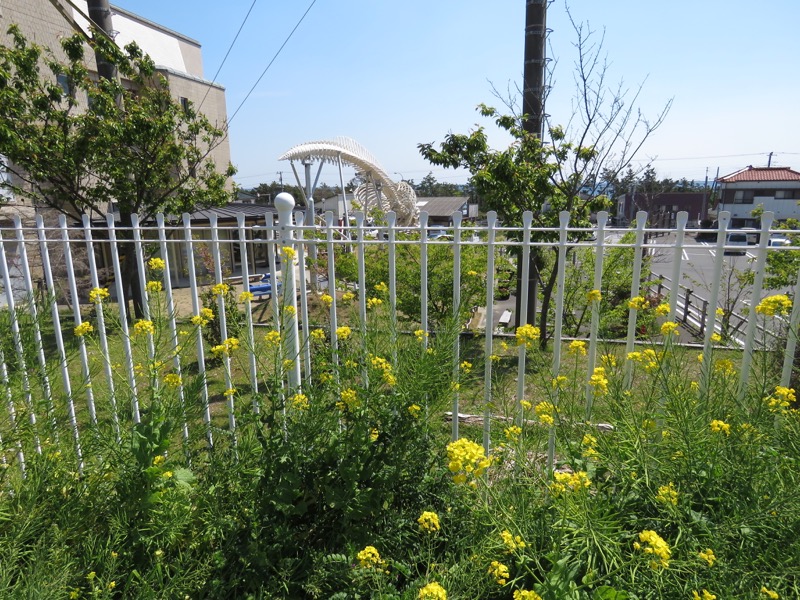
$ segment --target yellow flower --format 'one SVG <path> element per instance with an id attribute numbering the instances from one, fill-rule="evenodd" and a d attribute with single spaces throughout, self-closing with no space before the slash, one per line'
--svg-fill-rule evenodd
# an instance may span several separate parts
<path id="1" fill-rule="evenodd" d="M 88 321 L 84 321 L 74 328 L 74 336 L 82 337 L 87 334 L 92 332 L 94 329 L 92 324 Z"/>
<path id="2" fill-rule="evenodd" d="M 670 335 L 679 335 L 678 327 L 677 323 L 670 321 L 666 321 L 661 326 L 661 334 L 666 337 Z"/>
<path id="3" fill-rule="evenodd" d="M 288 246 L 281 247 L 281 253 L 286 259 L 290 261 L 294 259 L 296 255 L 296 251 L 292 247 Z"/>
<path id="4" fill-rule="evenodd" d="M 447 600 L 446 590 L 437 582 L 432 582 L 422 587 L 419 591 L 418 600 Z"/>
<path id="5" fill-rule="evenodd" d="M 329 307 L 333 304 L 333 297 L 326 293 L 320 296 L 320 301 L 321 299 L 322 303 Z"/>
<path id="6" fill-rule="evenodd" d="M 450 385 L 450 389 L 455 392 L 459 391 L 460 389 L 460 384 L 457 382 L 451 382 Z"/>
<path id="7" fill-rule="evenodd" d="M 551 382 L 553 389 L 563 389 L 568 381 L 568 377 L 560 375 L 551 380 Z"/>
<path id="8" fill-rule="evenodd" d="M 215 316 L 214 312 L 211 308 L 205 307 L 200 310 L 200 316 L 205 319 L 209 321 L 213 320 Z"/>
<path id="9" fill-rule="evenodd" d="M 710 338 L 711 342 L 716 343 L 717 343 L 721 342 L 722 338 L 720 334 L 715 332 L 714 334 L 713 332 Z"/>
<path id="10" fill-rule="evenodd" d="M 723 433 L 727 436 L 730 435 L 730 425 L 720 420 L 712 420 L 710 424 L 710 428 L 712 432 Z"/>
<path id="11" fill-rule="evenodd" d="M 163 478 L 168 479 L 173 477 L 173 472 L 171 471 L 165 471 L 162 475 Z"/>
<path id="12" fill-rule="evenodd" d="M 480 275 L 478 271 L 473 270 L 469 270 L 466 274 L 467 276 L 472 277 L 477 277 Z"/>
<path id="13" fill-rule="evenodd" d="M 341 326 L 336 329 L 336 337 L 342 340 L 347 340 L 351 335 L 352 331 L 350 327 L 346 326 Z"/>
<path id="14" fill-rule="evenodd" d="M 615 356 L 611 354 L 603 354 L 600 358 L 602 364 L 607 368 L 613 368 L 617 366 L 617 360 Z"/>
<path id="15" fill-rule="evenodd" d="M 161 281 L 148 281 L 146 285 L 146 289 L 148 293 L 157 293 L 163 291 L 163 286 Z"/>
<path id="16" fill-rule="evenodd" d="M 460 366 L 461 371 L 465 374 L 469 374 L 471 371 L 473 366 L 471 362 L 465 360 L 461 362 L 459 366 Z"/>
<path id="17" fill-rule="evenodd" d="M 418 418 L 420 414 L 421 410 L 421 407 L 417 404 L 411 404 L 407 409 L 410 415 L 414 418 Z"/>
<path id="18" fill-rule="evenodd" d="M 357 392 L 354 390 L 349 388 L 341 391 L 340 394 L 340 398 L 345 407 L 351 410 L 357 408 L 360 404 L 357 397 Z"/>
<path id="19" fill-rule="evenodd" d="M 380 282 L 374 286 L 375 291 L 379 293 L 387 293 L 388 291 L 388 287 L 386 283 L 382 282 Z"/>
<path id="20" fill-rule="evenodd" d="M 511 532 L 507 530 L 503 530 L 500 534 L 502 540 L 507 549 L 507 553 L 511 553 L 515 551 L 526 547 L 526 544 L 523 540 L 519 535 L 514 536 Z"/>
<path id="21" fill-rule="evenodd" d="M 157 455 L 153 460 L 153 464 L 154 466 L 158 466 L 164 463 L 166 459 L 163 455 Z M 112 558 L 115 554 L 116 553 L 112 553 Z"/>
<path id="22" fill-rule="evenodd" d="M 760 593 L 765 595 L 765 596 L 771 600 L 778 600 L 780 597 L 778 593 L 774 591 L 770 590 L 763 586 L 762 586 L 760 590 Z"/>
<path id="23" fill-rule="evenodd" d="M 536 592 L 527 590 L 515 590 L 513 596 L 513 600 L 542 600 L 541 596 L 539 596 Z"/>
<path id="24" fill-rule="evenodd" d="M 664 568 L 668 568 L 671 555 L 671 551 L 668 544 L 653 530 L 644 530 L 639 535 L 639 541 L 634 543 L 634 548 L 652 556 L 654 560 L 650 561 L 650 565 L 653 569 Z"/>
<path id="25" fill-rule="evenodd" d="M 417 520 L 422 530 L 429 533 L 433 533 L 440 530 L 440 525 L 437 513 L 429 511 L 424 511 Z"/>
<path id="26" fill-rule="evenodd" d="M 498 362 L 501 360 L 501 356 L 500 356 L 496 354 L 491 354 L 489 357 L 490 361 L 494 363 L 494 362 Z"/>
<path id="27" fill-rule="evenodd" d="M 666 485 L 660 486 L 656 495 L 656 500 L 664 504 L 677 505 L 679 496 L 677 490 L 672 482 L 670 482 Z"/>
<path id="28" fill-rule="evenodd" d="M 275 346 L 279 344 L 281 339 L 280 333 L 274 330 L 267 333 L 264 338 L 267 343 L 271 345 Z"/>
<path id="29" fill-rule="evenodd" d="M 320 328 L 316 328 L 318 329 L 313 329 L 310 333 L 311 340 L 320 341 L 325 341 L 326 337 L 326 334 L 324 330 Z"/>
<path id="30" fill-rule="evenodd" d="M 217 355 L 217 356 L 226 353 L 227 349 L 227 348 L 224 343 L 219 345 L 214 345 L 211 349 L 212 354 Z"/>
<path id="31" fill-rule="evenodd" d="M 169 373 L 164 376 L 164 382 L 167 386 L 172 387 L 177 387 L 181 385 L 181 376 L 176 373 Z"/>
<path id="32" fill-rule="evenodd" d="M 294 368 L 295 364 L 294 360 L 288 358 L 283 360 L 282 364 L 284 371 L 288 371 Z"/>
<path id="33" fill-rule="evenodd" d="M 503 564 L 498 561 L 492 561 L 492 562 L 488 570 L 488 572 L 495 580 L 498 585 L 505 585 L 505 584 L 510 576 L 509 571 L 507 566 Z"/>
<path id="34" fill-rule="evenodd" d="M 723 308 L 717 308 L 715 311 L 716 316 L 719 318 L 723 317 L 725 314 L 725 312 Z"/>
<path id="35" fill-rule="evenodd" d="M 384 560 L 382 560 L 378 551 L 374 546 L 366 546 L 364 549 L 357 553 L 356 557 L 359 563 L 362 568 L 383 568 L 386 564 Z"/>
<path id="36" fill-rule="evenodd" d="M 89 294 L 89 301 L 92 303 L 98 304 L 111 296 L 107 288 L 102 288 L 96 287 L 91 290 Z"/>
<path id="37" fill-rule="evenodd" d="M 94 580 L 96 577 L 96 572 L 94 571 L 92 571 L 87 574 L 86 578 L 90 581 Z"/>
<path id="38" fill-rule="evenodd" d="M 526 400 L 522 400 L 521 399 L 520 404 L 525 410 L 529 410 L 532 408 L 532 404 L 530 401 Z"/>
<path id="39" fill-rule="evenodd" d="M 713 566 L 717 559 L 712 549 L 708 548 L 707 549 L 698 553 L 698 557 L 703 560 L 706 561 L 709 567 Z"/>
<path id="40" fill-rule="evenodd" d="M 309 399 L 305 394 L 297 393 L 291 397 L 290 400 L 292 407 L 298 410 L 306 410 L 309 406 Z"/>
<path id="41" fill-rule="evenodd" d="M 765 315 L 766 316 L 787 315 L 791 310 L 792 306 L 792 301 L 784 294 L 779 294 L 764 298 L 755 308 L 756 313 Z"/>
<path id="42" fill-rule="evenodd" d="M 520 346 L 524 345 L 527 349 L 531 349 L 540 337 L 540 329 L 529 324 L 518 327 L 516 333 L 516 337 L 517 345 Z"/>
<path id="43" fill-rule="evenodd" d="M 557 472 L 553 473 L 555 481 L 551 486 L 551 491 L 555 494 L 559 494 L 564 492 L 568 489 L 576 492 L 582 490 L 591 486 L 591 481 L 585 471 L 578 471 L 573 473 Z"/>
<path id="44" fill-rule="evenodd" d="M 774 393 L 765 399 L 771 412 L 786 412 L 796 400 L 796 395 L 794 389 L 781 386 L 777 386 Z"/>
<path id="45" fill-rule="evenodd" d="M 518 441 L 521 435 L 522 431 L 521 427 L 515 425 L 505 428 L 504 432 L 506 439 L 510 442 L 514 443 Z"/>
<path id="46" fill-rule="evenodd" d="M 234 388 L 229 388 L 225 390 L 224 395 L 226 397 L 233 397 L 237 392 L 238 391 Z"/>
<path id="47" fill-rule="evenodd" d="M 481 477 L 491 463 L 490 459 L 486 457 L 483 446 L 464 438 L 459 439 L 447 445 L 448 465 L 449 470 L 455 474 L 454 479 L 455 483 L 465 483 L 470 476 Z"/>
<path id="48" fill-rule="evenodd" d="M 373 442 L 377 441 L 377 440 L 379 436 L 379 430 L 376 428 L 372 428 L 370 431 L 370 441 Z"/>
<path id="49" fill-rule="evenodd" d="M 645 298 L 641 296 L 637 296 L 628 301 L 628 305 L 629 309 L 634 310 L 642 310 L 650 306 L 649 302 Z"/>
<path id="50" fill-rule="evenodd" d="M 349 302 L 353 300 L 356 296 L 351 292 L 347 292 L 342 295 L 341 300 L 345 302 Z"/>
<path id="51" fill-rule="evenodd" d="M 692 600 L 716 600 L 717 596 L 711 593 L 707 589 L 703 589 L 701 594 L 698 594 L 698 592 L 693 590 Z"/>
<path id="52" fill-rule="evenodd" d="M 239 302 L 251 302 L 253 301 L 255 297 L 253 293 L 249 291 L 242 291 L 239 296 Z"/>
<path id="53" fill-rule="evenodd" d="M 604 395 L 608 393 L 608 385 L 609 381 L 605 375 L 605 367 L 596 367 L 594 370 L 592 375 L 589 380 L 589 384 L 592 388 L 595 395 Z"/>
<path id="54" fill-rule="evenodd" d="M 547 425 L 554 425 L 554 420 L 555 406 L 549 402 L 545 401 L 537 404 L 534 409 L 536 415 L 540 422 Z"/>
<path id="55" fill-rule="evenodd" d="M 162 259 L 157 257 L 153 257 L 148 261 L 148 265 L 151 270 L 157 271 L 161 271 L 165 269 L 166 265 L 165 261 Z"/>
<path id="56" fill-rule="evenodd" d="M 134 335 L 143 334 L 155 334 L 155 329 L 154 325 L 152 321 L 148 320 L 141 319 L 135 323 L 133 327 Z"/>
<path id="57" fill-rule="evenodd" d="M 587 303 L 600 302 L 602 298 L 601 290 L 594 289 L 588 292 L 586 297 L 587 297 Z"/>
<path id="58" fill-rule="evenodd" d="M 227 294 L 230 289 L 229 285 L 225 283 L 218 283 L 213 286 L 211 290 L 214 295 L 223 295 Z"/>
<path id="59" fill-rule="evenodd" d="M 296 308 L 292 305 L 286 305 L 282 308 L 286 314 L 290 316 L 294 316 L 296 313 Z"/>
<path id="60" fill-rule="evenodd" d="M 580 340 L 573 340 L 570 344 L 567 351 L 571 354 L 584 356 L 587 354 L 586 343 Z"/>
<path id="61" fill-rule="evenodd" d="M 116 583 L 113 579 L 110 583 L 109 581 L 107 588 L 110 590 L 111 590 L 115 589 L 116 585 Z"/>
<path id="62" fill-rule="evenodd" d="M 657 306 L 654 311 L 657 316 L 666 316 L 669 314 L 670 310 L 669 304 L 663 303 Z"/>
<path id="63" fill-rule="evenodd" d="M 429 334 L 425 330 L 419 329 L 414 332 L 414 334 L 418 342 L 422 342 L 425 339 L 429 337 Z"/>
<path id="64" fill-rule="evenodd" d="M 368 309 L 372 309 L 378 307 L 383 304 L 383 300 L 377 297 L 367 298 L 367 307 Z"/>

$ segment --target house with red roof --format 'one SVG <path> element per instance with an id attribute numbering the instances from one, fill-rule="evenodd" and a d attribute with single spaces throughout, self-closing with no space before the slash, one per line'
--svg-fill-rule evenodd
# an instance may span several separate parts
<path id="1" fill-rule="evenodd" d="M 766 211 L 774 212 L 776 221 L 782 221 L 791 218 L 800 219 L 800 173 L 788 167 L 748 167 L 717 179 L 720 193 L 716 211 L 731 211 L 731 228 L 760 227 L 760 221 L 752 216 L 752 211 L 760 205 Z"/>

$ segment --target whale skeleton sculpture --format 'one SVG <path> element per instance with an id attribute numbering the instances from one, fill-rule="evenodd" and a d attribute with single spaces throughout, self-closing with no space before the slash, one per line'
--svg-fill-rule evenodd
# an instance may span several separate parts
<path id="1" fill-rule="evenodd" d="M 365 213 L 374 208 L 378 208 L 384 212 L 395 211 L 398 225 L 409 226 L 417 224 L 419 213 L 414 190 L 406 181 L 394 182 L 369 152 L 355 140 L 345 137 L 338 137 L 333 139 L 308 142 L 296 145 L 280 156 L 278 160 L 290 160 L 299 186 L 303 188 L 294 166 L 294 160 L 303 161 L 303 165 L 310 161 L 320 161 L 319 170 L 325 163 L 338 164 L 341 186 L 344 191 L 344 184 L 341 170 L 343 163 L 353 167 L 366 180 L 354 190 L 355 199 L 361 206 Z"/>

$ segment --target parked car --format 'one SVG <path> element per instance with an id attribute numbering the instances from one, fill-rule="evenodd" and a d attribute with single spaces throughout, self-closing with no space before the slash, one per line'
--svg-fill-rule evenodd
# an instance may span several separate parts
<path id="1" fill-rule="evenodd" d="M 788 239 L 781 236 L 773 235 L 768 242 L 768 246 L 773 247 L 791 246 L 792 242 Z"/>
<path id="2" fill-rule="evenodd" d="M 746 253 L 746 249 L 749 244 L 748 243 L 747 234 L 743 232 L 731 232 L 726 235 L 724 254 L 735 254 L 742 255 Z"/>

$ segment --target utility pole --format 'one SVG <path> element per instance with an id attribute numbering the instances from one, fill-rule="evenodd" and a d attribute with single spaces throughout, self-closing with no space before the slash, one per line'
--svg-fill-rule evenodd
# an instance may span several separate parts
<path id="1" fill-rule="evenodd" d="M 282 171 L 278 171 L 277 173 L 279 176 L 280 188 L 281 186 L 281 192 L 285 191 L 284 188 L 283 178 L 283 174 Z"/>
<path id="2" fill-rule="evenodd" d="M 770 152 L 768 156 L 768 163 L 767 167 L 770 168 L 772 159 L 774 153 L 772 152 Z"/>
<path id="3" fill-rule="evenodd" d="M 526 18 L 525 35 L 522 108 L 524 117 L 523 122 L 523 131 L 541 138 L 543 132 L 544 122 L 546 44 L 547 31 L 546 26 L 546 16 L 548 0 L 526 0 Z M 535 253 L 531 251 L 529 266 L 529 281 L 522 282 L 523 267 L 521 257 L 517 262 L 517 288 L 515 312 L 515 322 L 517 326 L 521 325 L 523 312 L 527 317 L 523 322 L 528 323 L 536 320 L 538 268 Z M 523 285 L 528 285 L 528 307 L 521 307 L 521 290 Z"/>
<path id="4" fill-rule="evenodd" d="M 113 40 L 115 35 L 112 25 L 111 9 L 108 0 L 87 0 L 88 14 L 95 27 L 104 32 L 106 36 Z M 98 75 L 102 78 L 112 80 L 117 78 L 117 67 L 104 59 L 95 52 L 97 65 Z"/>

